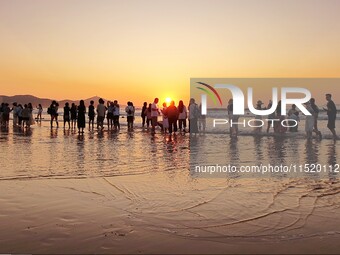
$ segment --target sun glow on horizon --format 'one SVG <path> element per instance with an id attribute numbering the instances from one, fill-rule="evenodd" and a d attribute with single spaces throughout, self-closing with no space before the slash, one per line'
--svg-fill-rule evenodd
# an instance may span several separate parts
<path id="1" fill-rule="evenodd" d="M 177 106 L 180 99 L 187 105 L 190 98 L 190 79 L 196 77 L 248 77 L 252 78 L 261 77 L 339 77 L 340 63 L 339 33 L 333 33 L 340 28 L 339 3 L 331 1 L 294 1 L 283 4 L 277 1 L 265 1 L 261 4 L 256 1 L 218 1 L 213 5 L 204 0 L 177 1 L 95 1 L 85 0 L 63 1 L 38 1 L 28 0 L 24 1 L 2 0 L 0 4 L 0 33 L 4 39 L 0 41 L 0 95 L 33 95 L 41 98 L 81 100 L 99 95 L 108 100 L 131 101 L 137 106 L 142 106 L 145 101 L 152 103 L 155 97 L 168 104 L 173 100 Z M 326 92 L 332 93 L 334 98 L 340 98 L 340 91 L 335 87 L 329 87 Z M 317 101 L 325 99 L 320 92 L 316 97 Z M 176 14 L 176 20 L 170 14 Z"/>

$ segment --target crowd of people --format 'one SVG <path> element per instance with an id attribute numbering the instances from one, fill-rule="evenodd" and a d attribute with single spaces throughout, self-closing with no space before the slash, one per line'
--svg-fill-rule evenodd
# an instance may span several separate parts
<path id="1" fill-rule="evenodd" d="M 14 102 L 11 108 L 8 103 L 2 103 L 0 107 L 0 122 L 2 127 L 4 127 L 8 128 L 9 124 L 10 116 L 11 111 L 13 115 L 13 126 L 17 127 L 28 128 L 35 123 L 35 121 L 33 117 L 33 107 L 31 103 L 26 104 L 22 105 L 23 104 L 19 104 L 15 103 Z M 41 112 L 40 115 L 41 117 Z"/>
<path id="2" fill-rule="evenodd" d="M 192 135 L 201 132 L 205 132 L 206 124 L 206 115 L 201 115 L 201 106 L 198 106 L 194 98 L 191 99 L 187 108 L 181 99 L 176 107 L 174 100 L 168 105 L 164 102 L 161 109 L 159 106 L 159 99 L 156 97 L 152 103 L 144 102 L 141 112 L 141 116 L 142 128 L 151 128 L 152 133 L 156 133 L 156 127 L 160 127 L 162 132 L 172 134 L 178 132 L 185 132 L 189 131 Z M 78 129 L 78 134 L 83 134 L 86 126 L 86 114 L 88 117 L 88 126 L 90 130 L 94 130 L 95 116 L 97 129 L 101 132 L 104 128 L 105 119 L 107 119 L 107 129 L 114 131 L 120 130 L 120 106 L 117 100 L 105 102 L 101 97 L 95 107 L 95 101 L 91 101 L 88 107 L 85 104 L 84 100 L 80 100 L 77 106 L 74 102 L 70 105 L 67 101 L 63 108 L 63 128 Z M 13 115 L 13 126 L 17 127 L 28 128 L 35 123 L 35 121 L 41 122 L 42 118 L 43 108 L 41 104 L 36 107 L 38 111 L 36 118 L 33 117 L 33 107 L 31 103 L 21 105 L 14 102 L 11 108 L 8 103 L 2 103 L 0 109 L 0 116 L 1 126 L 8 127 L 11 111 Z M 272 127 L 275 133 L 298 132 L 298 124 L 300 121 L 299 112 L 294 104 L 289 110 L 287 116 L 281 114 L 281 101 L 279 101 L 275 111 L 268 116 L 267 134 Z M 318 137 L 322 137 L 321 133 L 318 128 L 318 123 L 319 107 L 316 105 L 314 97 L 309 102 L 305 103 L 305 107 L 312 114 L 306 116 L 305 123 L 305 130 L 308 139 L 312 137 L 314 131 Z M 335 128 L 335 123 L 337 110 L 332 98 L 331 94 L 326 94 L 327 108 L 324 108 L 328 116 L 328 127 L 333 135 L 334 139 L 337 139 Z M 136 111 L 135 106 L 129 100 L 125 109 L 128 131 L 133 131 Z M 54 123 L 59 127 L 58 119 L 59 115 L 59 103 L 53 100 L 46 112 L 50 115 L 50 127 L 53 128 Z M 230 99 L 227 107 L 229 118 L 229 122 L 238 123 L 239 116 L 233 113 L 233 99 Z M 260 99 L 256 105 L 256 110 L 272 109 L 272 103 L 270 100 L 267 107 L 262 107 L 263 103 Z M 238 125 L 230 125 L 230 136 L 235 138 L 238 134 Z M 262 126 L 256 126 L 255 133 L 262 132 Z M 262 116 L 255 116 L 255 120 L 262 122 Z M 281 125 L 286 119 L 289 125 Z M 189 125 L 187 131 L 187 120 Z M 292 125 L 293 121 L 297 125 Z"/>
<path id="3" fill-rule="evenodd" d="M 296 108 L 296 104 L 293 104 L 287 115 L 282 115 L 281 110 L 281 101 L 279 101 L 274 112 L 269 115 L 267 119 L 268 121 L 266 132 L 269 133 L 271 127 L 275 133 L 298 132 L 298 128 L 300 120 L 299 112 Z M 311 98 L 308 102 L 304 103 L 307 110 L 312 115 L 306 115 L 305 122 L 305 130 L 307 137 L 307 139 L 311 139 L 314 131 L 321 140 L 322 135 L 318 128 L 318 119 L 320 110 L 316 103 L 314 98 Z M 332 94 L 326 94 L 326 99 L 327 103 L 326 108 L 322 109 L 326 111 L 328 118 L 328 122 L 327 127 L 331 132 L 335 140 L 339 139 L 338 138 L 335 129 L 335 124 L 337 111 L 336 106 L 332 99 Z M 230 99 L 228 103 L 228 108 L 229 122 L 238 123 L 239 116 L 233 114 L 233 99 Z M 272 108 L 272 101 L 270 100 L 267 107 L 262 107 L 263 103 L 260 99 L 256 105 L 256 110 L 264 110 Z M 238 134 L 238 125 L 230 126 L 230 136 L 235 138 Z M 255 133 L 261 132 L 263 126 L 259 125 L 255 127 Z M 255 116 L 255 119 L 259 120 L 259 123 L 263 116 Z M 287 125 L 283 123 L 287 121 Z"/>
<path id="4" fill-rule="evenodd" d="M 141 110 L 142 127 L 150 128 L 154 134 L 158 126 L 163 132 L 171 134 L 177 132 L 186 132 L 187 124 L 187 118 L 189 121 L 189 128 L 192 133 L 198 133 L 198 128 L 197 123 L 200 115 L 200 111 L 194 99 L 191 99 L 188 110 L 181 99 L 177 107 L 173 100 L 168 107 L 166 103 L 163 103 L 163 107 L 159 109 L 159 99 L 155 98 L 153 103 L 144 102 L 143 106 Z M 120 130 L 120 106 L 117 100 L 105 102 L 102 98 L 100 98 L 96 107 L 95 108 L 94 101 L 91 101 L 87 111 L 86 107 L 83 100 L 80 101 L 78 106 L 73 103 L 69 107 L 69 103 L 65 103 L 63 110 L 63 118 L 64 128 L 66 127 L 74 129 L 77 127 L 79 133 L 83 133 L 86 125 L 86 113 L 88 116 L 88 123 L 89 129 L 94 129 L 94 121 L 96 116 L 96 121 L 97 129 L 101 131 L 104 129 L 105 118 L 107 125 L 107 129 L 114 131 Z M 129 101 L 125 109 L 128 131 L 133 131 L 136 111 L 134 104 Z M 50 125 L 52 129 L 55 121 L 56 127 L 59 127 L 58 119 L 59 103 L 53 100 L 48 109 L 47 113 L 51 116 Z M 161 115 L 162 119 L 159 118 Z"/>

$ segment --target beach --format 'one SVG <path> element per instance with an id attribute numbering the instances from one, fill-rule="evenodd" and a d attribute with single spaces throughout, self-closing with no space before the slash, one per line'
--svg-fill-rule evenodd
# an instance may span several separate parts
<path id="1" fill-rule="evenodd" d="M 213 1 L 201 0 L 172 1 L 146 0 L 105 1 L 82 0 L 63 1 L 51 0 L 0 0 L 0 7 L 0 157 L 0 254 L 340 254 L 340 127 L 340 35 L 340 1 L 304 0 L 300 1 L 234 0 Z"/>
<path id="2" fill-rule="evenodd" d="M 1 232 L 2 252 L 21 253 L 98 253 L 166 253 L 170 254 L 187 253 L 295 253 L 338 253 L 339 247 L 337 241 L 339 237 L 339 183 L 313 182 L 301 180 L 279 182 L 246 180 L 239 181 L 215 180 L 193 181 L 180 173 L 156 173 L 143 176 L 53 180 L 1 181 L 2 196 L 1 229 L 7 230 Z"/>
<path id="3" fill-rule="evenodd" d="M 154 136 L 137 125 L 134 132 L 127 132 L 125 124 L 119 132 L 90 132 L 86 130 L 84 135 L 62 128 L 51 130 L 47 121 L 24 132 L 10 127 L 8 131 L 2 130 L 0 134 L 1 151 L 0 198 L 1 203 L 0 220 L 0 244 L 2 253 L 68 253 L 127 254 L 148 253 L 186 254 L 195 253 L 234 253 L 273 254 L 320 253 L 339 254 L 338 240 L 340 233 L 340 185 L 337 174 L 316 176 L 308 174 L 297 176 L 247 176 L 243 178 L 233 175 L 222 178 L 197 178 L 189 171 L 195 157 L 202 158 L 201 154 L 189 150 L 195 142 L 205 149 L 207 145 L 217 148 L 235 162 L 242 164 L 258 160 L 274 162 L 288 162 L 298 157 L 299 162 L 308 162 L 308 157 L 317 157 L 318 162 L 334 163 L 339 152 L 336 142 L 330 139 L 319 140 L 313 139 L 312 146 L 302 138 L 304 134 L 298 134 L 298 138 L 283 138 L 283 150 L 274 153 L 273 147 L 265 144 L 275 144 L 275 137 L 260 137 L 260 146 L 253 135 L 240 136 L 235 142 L 224 134 L 202 134 L 190 139 L 189 134 L 180 134 L 170 137 L 158 131 Z M 213 143 L 218 135 L 222 146 Z M 292 142 L 299 154 L 291 152 Z M 209 159 L 217 158 L 205 152 Z M 309 153 L 309 147 L 315 148 Z"/>

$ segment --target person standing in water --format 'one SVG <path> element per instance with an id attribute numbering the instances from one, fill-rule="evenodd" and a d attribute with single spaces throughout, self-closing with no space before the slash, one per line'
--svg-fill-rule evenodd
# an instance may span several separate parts
<path id="1" fill-rule="evenodd" d="M 189 130 L 190 134 L 194 133 L 196 135 L 198 132 L 198 125 L 199 109 L 197 104 L 195 103 L 195 99 L 193 98 L 191 98 L 189 104 Z"/>
<path id="2" fill-rule="evenodd" d="M 155 132 L 155 128 L 158 124 L 158 117 L 160 113 L 158 105 L 159 99 L 157 98 L 155 98 L 153 103 L 151 107 L 151 120 L 152 128 L 152 132 Z"/>
<path id="3" fill-rule="evenodd" d="M 89 131 L 91 128 L 91 124 L 92 126 L 92 130 L 94 129 L 94 125 L 95 111 L 94 102 L 95 101 L 91 100 L 90 103 L 88 115 L 89 119 Z"/>
<path id="4" fill-rule="evenodd" d="M 179 130 L 185 132 L 186 132 L 186 128 L 187 110 L 185 105 L 184 107 L 184 104 L 182 100 L 180 100 L 177 108 L 179 113 L 178 122 L 179 120 Z"/>
<path id="5" fill-rule="evenodd" d="M 238 124 L 235 124 L 238 122 L 239 116 L 234 114 L 233 111 L 233 99 L 231 99 L 228 101 L 228 105 L 227 107 L 229 119 L 230 127 L 230 137 L 237 137 L 238 135 Z"/>
<path id="6" fill-rule="evenodd" d="M 66 102 L 64 107 L 64 111 L 63 118 L 64 122 L 63 126 L 65 130 L 65 124 L 68 123 L 69 130 L 70 128 L 70 115 L 71 107 L 70 109 L 69 104 L 70 103 Z"/>
<path id="7" fill-rule="evenodd" d="M 42 116 L 43 108 L 41 104 L 39 104 L 37 108 L 38 109 L 37 118 L 36 116 L 37 121 L 41 122 L 42 118 Z"/>
<path id="8" fill-rule="evenodd" d="M 113 126 L 114 124 L 115 131 L 120 130 L 120 124 L 119 120 L 120 116 L 120 105 L 119 105 L 117 100 L 114 100 L 113 118 Z"/>
<path id="9" fill-rule="evenodd" d="M 134 119 L 135 107 L 134 107 L 132 102 L 127 102 L 127 106 L 125 110 L 127 114 L 127 121 L 128 127 L 128 131 L 133 131 L 133 125 Z"/>
<path id="10" fill-rule="evenodd" d="M 107 102 L 107 118 L 108 130 L 113 129 L 113 119 L 114 103 L 112 102 Z"/>
<path id="11" fill-rule="evenodd" d="M 79 135 L 81 132 L 83 135 L 86 122 L 85 120 L 86 108 L 84 102 L 84 100 L 80 100 L 80 103 L 77 109 L 78 111 L 78 117 L 77 121 L 78 131 Z"/>
<path id="12" fill-rule="evenodd" d="M 314 132 L 318 135 L 320 139 L 322 138 L 322 134 L 321 133 L 318 129 L 318 123 L 317 123 L 318 121 L 319 109 L 317 105 L 315 103 L 315 99 L 313 98 L 311 98 L 310 101 L 311 108 L 313 109 L 314 115 L 313 113 L 314 119 L 314 125 L 313 132 Z"/>
<path id="13" fill-rule="evenodd" d="M 255 119 L 256 119 L 255 123 L 256 127 L 254 128 L 254 132 L 257 133 L 263 132 L 262 131 L 262 125 L 263 121 L 262 120 L 262 116 L 260 115 L 255 115 Z M 256 109 L 259 110 L 265 110 L 262 108 L 263 102 L 260 100 L 258 100 L 256 105 Z"/>
<path id="14" fill-rule="evenodd" d="M 60 103 L 56 102 L 55 107 L 55 119 L 57 126 L 58 127 L 59 127 L 58 123 L 58 119 L 59 113 L 58 112 L 59 108 L 59 104 Z"/>
<path id="15" fill-rule="evenodd" d="M 12 107 L 13 117 L 13 126 L 16 127 L 18 123 L 18 107 L 16 102 L 14 102 Z"/>
<path id="16" fill-rule="evenodd" d="M 176 133 L 177 131 L 177 122 L 179 113 L 174 101 L 171 101 L 169 106 L 166 111 L 169 125 L 169 133 L 171 136 L 173 132 Z"/>
<path id="17" fill-rule="evenodd" d="M 166 103 L 164 101 L 163 106 L 163 107 L 161 111 L 162 116 L 162 120 L 161 124 L 162 130 L 163 130 L 165 134 L 169 128 L 169 122 L 167 112 L 167 108 L 168 108 Z"/>
<path id="18" fill-rule="evenodd" d="M 327 106 L 328 107 L 323 109 L 326 111 L 327 111 L 328 118 L 328 122 L 327 127 L 329 128 L 333 135 L 333 139 L 336 140 L 338 139 L 337 134 L 336 136 L 335 125 L 337 111 L 336 107 L 333 101 L 332 100 L 332 95 L 330 94 L 326 94 Z"/>
<path id="19" fill-rule="evenodd" d="M 142 123 L 142 127 L 144 128 L 146 121 L 146 116 L 147 118 L 146 112 L 147 106 L 147 102 L 144 102 L 143 105 L 141 112 Z"/>
<path id="20" fill-rule="evenodd" d="M 2 118 L 3 124 L 7 129 L 9 126 L 9 119 L 11 110 L 8 103 L 5 103 L 2 108 Z"/>
<path id="21" fill-rule="evenodd" d="M 272 113 L 268 115 L 268 119 L 267 128 L 266 132 L 269 133 L 270 128 L 273 127 L 274 129 L 274 127 L 273 123 L 272 123 L 275 118 L 275 111 L 272 112 Z M 273 105 L 272 102 L 272 100 L 269 100 L 269 102 L 267 106 L 267 109 L 271 109 Z"/>
<path id="22" fill-rule="evenodd" d="M 21 113 L 22 121 L 22 127 L 25 128 L 30 128 L 30 115 L 31 113 L 30 108 L 29 110 L 27 103 L 26 105 L 25 103 L 24 108 Z"/>
<path id="23" fill-rule="evenodd" d="M 307 139 L 310 140 L 312 137 L 313 130 L 314 124 L 314 112 L 311 106 L 309 101 L 305 103 L 305 108 L 306 106 L 307 111 L 311 113 L 311 115 L 306 115 L 305 124 L 305 130 L 307 135 Z"/>
<path id="24" fill-rule="evenodd" d="M 30 125 L 34 125 L 35 123 L 35 121 L 33 115 L 33 108 L 32 103 L 28 103 L 28 107 L 30 111 L 30 115 L 29 120 L 30 118 L 29 122 L 30 120 Z"/>
<path id="25" fill-rule="evenodd" d="M 77 107 L 74 102 L 73 104 L 72 102 L 70 113 L 71 111 L 71 128 L 74 129 L 76 128 L 77 118 Z"/>
<path id="26" fill-rule="evenodd" d="M 200 103 L 199 107 L 199 111 L 198 124 L 199 131 L 205 133 L 206 129 L 206 115 L 204 115 L 200 112 L 202 112 L 202 106 Z"/>
<path id="27" fill-rule="evenodd" d="M 57 103 L 54 99 L 48 109 L 48 114 L 50 114 L 51 118 L 50 125 L 52 129 L 53 127 L 53 122 L 55 119 L 57 127 L 58 128 L 59 127 L 58 122 L 58 108 Z"/>
<path id="28" fill-rule="evenodd" d="M 282 104 L 281 99 L 278 103 L 276 110 L 276 115 L 278 120 L 279 118 L 279 121 L 275 121 L 274 124 L 274 132 L 277 133 L 285 133 L 287 131 L 287 127 L 283 126 L 282 123 L 283 122 L 285 121 L 285 115 L 282 115 L 281 111 L 282 107 Z"/>
<path id="29" fill-rule="evenodd" d="M 152 121 L 151 113 L 152 109 L 151 111 L 152 104 L 150 103 L 148 107 L 145 111 L 146 117 L 147 115 L 146 125 L 147 123 L 147 128 L 149 128 L 150 124 Z"/>
<path id="30" fill-rule="evenodd" d="M 299 117 L 299 112 L 297 111 L 296 106 L 297 105 L 293 104 L 291 109 L 288 112 L 288 119 L 291 119 L 288 123 L 290 127 L 288 128 L 289 132 L 297 132 L 298 130 L 298 124 L 299 120 L 298 115 Z M 295 126 L 293 125 L 296 124 Z"/>
<path id="31" fill-rule="evenodd" d="M 104 104 L 104 101 L 101 97 L 99 100 L 99 103 L 97 107 L 97 126 L 98 130 L 103 130 L 104 128 L 104 124 L 105 114 L 107 109 Z"/>

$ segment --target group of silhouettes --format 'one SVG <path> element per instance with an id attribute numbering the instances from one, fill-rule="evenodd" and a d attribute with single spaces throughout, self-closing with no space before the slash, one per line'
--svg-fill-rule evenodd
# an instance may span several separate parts
<path id="1" fill-rule="evenodd" d="M 267 133 L 269 133 L 270 128 L 273 127 L 275 133 L 281 134 L 287 132 L 297 132 L 300 120 L 299 112 L 296 108 L 296 104 L 293 104 L 287 115 L 282 115 L 281 110 L 282 106 L 281 101 L 279 101 L 274 112 L 268 115 Z M 307 137 L 307 139 L 311 139 L 314 131 L 321 140 L 322 135 L 318 128 L 318 119 L 320 110 L 316 103 L 314 98 L 312 98 L 304 104 L 307 110 L 311 115 L 306 115 L 305 122 L 305 130 Z M 327 103 L 326 108 L 322 109 L 326 111 L 328 119 L 327 127 L 331 132 L 335 141 L 338 139 L 335 129 L 336 116 L 337 112 L 336 106 L 332 99 L 332 94 L 327 94 L 325 95 Z M 229 116 L 229 120 L 237 124 L 239 116 L 233 114 L 233 99 L 230 99 L 227 107 Z M 263 104 L 261 100 L 259 100 L 256 105 L 256 109 L 259 110 L 271 109 L 273 105 L 271 100 L 267 107 L 262 107 Z M 230 127 L 230 135 L 233 137 L 237 137 L 238 133 L 238 126 L 236 125 Z M 255 127 L 255 133 L 261 132 L 262 126 L 260 125 L 257 127 Z M 258 123 L 262 122 L 262 116 L 254 116 Z M 282 124 L 284 121 L 288 121 L 288 125 Z"/>
<path id="2" fill-rule="evenodd" d="M 201 115 L 201 107 L 196 104 L 195 99 L 191 98 L 187 108 L 181 99 L 176 107 L 174 100 L 168 105 L 164 102 L 161 109 L 159 106 L 159 99 L 155 98 L 153 103 L 144 102 L 140 115 L 143 128 L 151 129 L 152 134 L 156 132 L 156 127 L 160 127 L 162 132 L 172 134 L 178 132 L 189 132 L 194 135 L 201 131 L 205 132 L 206 124 L 206 115 Z M 70 105 L 67 101 L 63 108 L 63 123 L 64 128 L 78 129 L 78 134 L 83 134 L 87 121 L 90 130 L 94 130 L 95 120 L 98 131 L 103 131 L 105 119 L 107 120 L 107 126 L 108 130 L 116 131 L 120 130 L 120 106 L 117 100 L 105 102 L 101 97 L 96 106 L 94 100 L 90 101 L 90 105 L 86 107 L 84 100 L 80 100 L 77 106 L 74 102 Z M 17 127 L 28 128 L 37 121 L 41 122 L 42 118 L 43 108 L 41 104 L 36 107 L 38 111 L 35 119 L 33 116 L 33 107 L 31 103 L 21 105 L 14 102 L 11 108 L 8 103 L 2 103 L 0 107 L 0 118 L 1 126 L 8 128 L 11 111 L 13 114 L 13 126 Z M 315 103 L 315 99 L 313 98 L 304 105 L 311 114 L 306 116 L 305 129 L 308 138 L 311 138 L 313 131 L 321 138 L 321 133 L 318 129 L 318 122 L 319 108 Z M 281 114 L 281 102 L 279 102 L 274 112 L 268 116 L 268 120 L 280 120 L 278 121 L 268 121 L 267 134 L 272 126 L 275 133 L 298 132 L 298 125 L 287 127 L 282 125 L 282 121 L 286 119 L 286 116 Z M 333 134 L 334 139 L 337 139 L 335 125 L 337 110 L 332 98 L 332 94 L 326 94 L 327 108 L 323 109 L 327 112 L 328 120 L 327 126 Z M 125 109 L 128 131 L 133 131 L 136 111 L 135 106 L 129 100 Z M 52 129 L 55 121 L 58 128 L 59 104 L 54 99 L 46 111 L 51 116 L 50 123 Z M 294 104 L 288 112 L 287 122 L 292 121 L 297 123 L 300 121 L 299 112 Z M 230 98 L 227 109 L 230 121 L 237 123 L 239 116 L 233 114 L 233 100 Z M 260 110 L 272 108 L 272 102 L 270 101 L 267 107 L 262 107 L 263 103 L 260 99 L 257 103 L 256 109 Z M 230 127 L 230 136 L 237 136 L 239 128 L 235 125 Z M 257 132 L 261 132 L 262 127 L 254 129 Z M 261 120 L 262 116 L 255 116 L 255 119 Z M 189 123 L 189 128 L 187 131 L 187 119 Z M 85 119 L 87 114 L 88 120 Z"/>
<path id="3" fill-rule="evenodd" d="M 175 106 L 175 102 L 171 101 L 168 107 L 166 103 L 164 103 L 161 109 L 158 105 L 159 99 L 155 98 L 153 103 L 144 102 L 143 106 L 141 110 L 142 127 L 150 128 L 154 134 L 156 130 L 156 127 L 160 127 L 161 131 L 171 134 L 178 132 L 186 132 L 187 124 L 187 119 L 189 119 L 189 130 L 193 133 L 198 133 L 198 121 L 200 114 L 199 108 L 194 99 L 191 99 L 188 108 L 184 105 L 183 100 L 179 101 L 178 106 Z M 78 128 L 78 133 L 83 133 L 86 126 L 86 114 L 88 117 L 89 130 L 94 129 L 94 121 L 96 116 L 96 123 L 98 131 L 103 131 L 105 119 L 107 119 L 107 126 L 108 130 L 116 131 L 120 130 L 120 106 L 117 100 L 105 102 L 102 98 L 100 98 L 95 108 L 94 101 L 90 101 L 90 105 L 86 108 L 84 100 L 80 100 L 79 105 L 72 103 L 71 107 L 67 101 L 63 109 L 63 118 L 64 128 L 68 127 L 72 129 Z M 125 110 L 128 131 L 133 131 L 135 118 L 136 109 L 132 102 L 128 101 Z M 55 121 L 57 127 L 59 127 L 58 119 L 59 103 L 53 100 L 47 111 L 47 113 L 51 116 L 50 123 L 52 129 Z M 161 115 L 162 119 L 159 118 Z"/>

